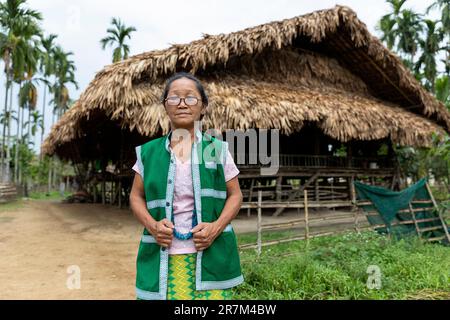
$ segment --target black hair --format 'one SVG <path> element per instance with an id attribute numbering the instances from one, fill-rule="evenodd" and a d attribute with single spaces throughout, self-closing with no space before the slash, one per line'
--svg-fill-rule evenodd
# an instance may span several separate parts
<path id="1" fill-rule="evenodd" d="M 181 78 L 186 78 L 191 80 L 195 82 L 197 90 L 198 90 L 201 96 L 202 102 L 204 106 L 208 106 L 208 98 L 204 88 L 199 79 L 198 79 L 193 75 L 189 73 L 185 72 L 178 72 L 169 78 L 166 83 L 165 89 L 164 89 L 161 101 L 164 105 L 165 98 L 166 99 L 171 86 L 172 82 Z"/>

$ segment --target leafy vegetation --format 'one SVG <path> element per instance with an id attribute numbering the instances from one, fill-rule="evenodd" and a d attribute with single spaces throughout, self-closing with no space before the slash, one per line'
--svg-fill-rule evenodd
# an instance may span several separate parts
<path id="1" fill-rule="evenodd" d="M 241 252 L 241 261 L 245 279 L 245 283 L 235 288 L 235 299 L 446 299 L 450 298 L 450 247 L 437 244 L 424 244 L 416 238 L 397 240 L 390 239 L 370 230 L 359 234 L 352 232 L 337 236 L 330 236 L 311 239 L 308 247 L 305 241 L 296 241 L 263 248 L 262 256 L 258 259 L 255 250 L 246 250 Z M 368 273 L 369 266 L 377 266 L 381 273 L 379 289 L 367 287 L 368 280 L 375 275 Z M 238 235 L 238 243 L 249 241 L 248 235 Z"/>
<path id="2" fill-rule="evenodd" d="M 390 6 L 390 12 L 383 16 L 376 27 L 380 33 L 380 38 L 388 48 L 394 50 L 402 59 L 405 64 L 422 84 L 428 90 L 450 110 L 450 87 L 449 83 L 450 67 L 450 3 L 446 0 L 435 0 L 424 13 L 418 13 L 411 9 L 407 8 L 408 0 L 385 0 Z M 447 134 L 440 137 L 436 135 L 430 148 L 418 148 L 394 146 L 401 168 L 404 174 L 416 181 L 425 176 L 433 176 L 438 183 L 444 183 L 448 199 L 450 191 L 450 138 Z M 434 10 L 440 13 L 437 20 L 430 19 L 428 15 Z"/>

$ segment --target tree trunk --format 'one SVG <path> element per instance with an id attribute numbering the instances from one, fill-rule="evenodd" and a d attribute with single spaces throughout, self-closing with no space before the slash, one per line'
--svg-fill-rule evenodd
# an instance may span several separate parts
<path id="1" fill-rule="evenodd" d="M 52 183 L 52 178 L 53 156 L 49 158 L 48 175 L 48 194 L 50 194 L 52 187 L 51 189 Z M 52 112 L 52 127 L 54 123 L 54 121 L 55 115 L 53 111 Z"/>
<path id="2" fill-rule="evenodd" d="M 11 151 L 10 146 L 10 141 L 11 133 L 10 129 L 11 121 L 12 103 L 13 91 L 13 83 L 11 83 L 10 88 L 10 102 L 9 106 L 7 124 L 8 124 L 7 131 L 6 155 L 6 165 L 5 170 L 6 182 L 10 182 L 11 180 L 10 167 L 11 156 L 10 151 Z"/>
<path id="3" fill-rule="evenodd" d="M 25 108 L 19 108 L 21 109 L 21 113 L 20 130 L 20 139 L 21 145 L 23 142 L 23 124 L 25 116 L 24 111 L 25 113 Z M 23 169 L 21 165 L 19 163 L 19 182 L 22 186 L 23 184 Z"/>
<path id="4" fill-rule="evenodd" d="M 3 181 L 5 173 L 6 170 L 4 170 L 5 164 L 5 152 L 4 147 L 7 145 L 5 144 L 6 138 L 6 126 L 8 125 L 8 121 L 5 117 L 5 122 L 3 125 L 1 153 L 1 177 L 2 181 Z M 4 107 L 4 116 L 6 117 L 8 110 L 8 103 L 9 83 L 9 78 L 7 73 L 6 75 L 6 83 L 5 87 L 6 87 Z"/>
<path id="5" fill-rule="evenodd" d="M 53 160 L 52 156 L 49 160 L 48 175 L 48 189 L 47 194 L 50 195 L 51 189 L 51 175 L 52 169 L 51 171 L 52 163 L 52 158 Z"/>
<path id="6" fill-rule="evenodd" d="M 14 180 L 16 184 L 19 182 L 19 150 L 21 142 L 19 128 L 20 130 L 21 116 L 21 108 L 19 104 L 18 105 L 18 116 L 16 134 L 16 142 L 15 155 Z M 22 86 L 20 81 L 19 86 L 19 93 Z"/>
<path id="7" fill-rule="evenodd" d="M 58 159 L 57 158 L 53 160 L 52 181 L 52 188 L 55 189 L 58 187 L 57 184 L 57 173 L 60 163 Z"/>
<path id="8" fill-rule="evenodd" d="M 41 135 L 40 146 L 42 146 L 45 129 L 45 116 L 46 98 L 46 91 L 47 87 L 45 84 L 44 87 L 43 101 L 42 110 L 42 120 L 43 124 L 41 132 Z M 40 154 L 40 162 L 42 162 L 42 157 L 43 159 L 42 153 L 41 151 Z"/>
<path id="9" fill-rule="evenodd" d="M 31 105 L 27 104 L 28 116 L 27 134 L 27 149 L 30 145 L 31 141 L 31 121 L 30 123 L 31 117 L 31 111 L 30 106 Z"/>

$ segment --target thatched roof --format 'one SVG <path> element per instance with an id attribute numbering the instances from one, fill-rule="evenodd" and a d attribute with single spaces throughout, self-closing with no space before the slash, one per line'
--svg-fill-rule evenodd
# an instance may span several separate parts
<path id="1" fill-rule="evenodd" d="M 264 128 L 279 128 L 284 135 L 301 130 L 304 121 L 313 121 L 328 135 L 341 141 L 390 138 L 395 143 L 403 145 L 428 146 L 432 132 L 442 133 L 450 130 L 450 114 L 442 104 L 426 91 L 403 64 L 399 58 L 368 32 L 366 25 L 358 19 L 354 11 L 344 6 L 336 6 L 330 9 L 317 11 L 290 19 L 268 23 L 229 34 L 205 35 L 202 39 L 181 45 L 175 44 L 165 50 L 156 50 L 133 56 L 126 60 L 107 66 L 98 73 L 74 105 L 54 126 L 42 147 L 42 152 L 52 154 L 86 135 L 80 124 L 87 121 L 95 113 L 102 113 L 110 120 L 116 122 L 124 129 L 149 137 L 168 132 L 169 122 L 160 100 L 164 80 L 174 72 L 184 70 L 196 74 L 204 83 L 211 100 L 208 112 L 203 121 L 203 128 L 233 129 Z"/>

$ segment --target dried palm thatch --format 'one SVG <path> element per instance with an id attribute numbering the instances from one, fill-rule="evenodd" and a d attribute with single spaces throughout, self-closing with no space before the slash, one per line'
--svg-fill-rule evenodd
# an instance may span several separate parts
<path id="1" fill-rule="evenodd" d="M 318 11 L 290 19 L 265 24 L 229 34 L 209 35 L 188 44 L 174 45 L 165 50 L 152 51 L 133 56 L 126 60 L 108 66 L 99 72 L 71 109 L 54 126 L 41 148 L 44 154 L 58 153 L 60 147 L 73 142 L 85 135 L 79 124 L 83 121 L 88 121 L 91 114 L 100 110 L 110 119 L 131 131 L 136 130 L 142 136 L 150 137 L 169 131 L 169 121 L 160 100 L 165 79 L 174 72 L 184 70 L 196 74 L 204 83 L 211 100 L 202 127 L 220 129 L 277 128 L 286 135 L 300 130 L 304 122 L 312 121 L 328 135 L 341 141 L 382 139 L 388 137 L 395 143 L 402 145 L 429 146 L 432 133 L 443 133 L 450 129 L 450 114 L 442 104 L 426 91 L 403 64 L 399 58 L 368 32 L 367 28 L 349 7 L 337 6 L 331 9 Z"/>

